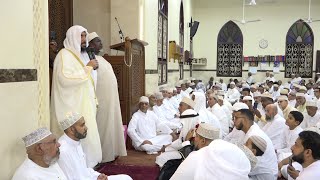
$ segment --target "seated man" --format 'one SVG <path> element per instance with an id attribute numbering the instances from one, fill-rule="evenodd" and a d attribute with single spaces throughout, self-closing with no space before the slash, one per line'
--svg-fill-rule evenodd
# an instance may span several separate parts
<path id="1" fill-rule="evenodd" d="M 318 132 L 308 131 L 302 131 L 299 135 L 299 136 L 295 143 L 291 148 L 292 152 L 292 160 L 296 162 L 297 162 L 303 166 L 303 171 L 299 173 L 291 164 L 289 160 L 289 158 L 287 158 L 283 160 L 279 163 L 279 169 L 284 165 L 290 164 L 289 165 L 287 169 L 289 175 L 293 178 L 297 180 L 313 180 L 320 179 L 320 170 L 319 172 L 320 166 L 320 150 L 319 152 L 320 146 L 320 136 Z"/>
<path id="2" fill-rule="evenodd" d="M 207 146 L 214 140 L 219 138 L 220 134 L 220 130 L 211 125 L 207 123 L 200 123 L 198 128 L 196 130 L 192 130 L 187 134 L 192 137 L 195 131 L 194 144 L 194 149 L 195 151 Z M 191 177 L 192 177 L 192 170 L 194 167 L 194 159 L 190 158 L 189 160 L 189 158 L 181 164 L 173 175 L 171 179 L 187 179 Z M 194 153 L 189 153 L 192 154 Z"/>
<path id="3" fill-rule="evenodd" d="M 172 141 L 172 136 L 169 134 L 173 132 L 166 124 L 160 121 L 156 115 L 152 111 L 148 110 L 149 106 L 149 101 L 148 97 L 142 96 L 139 101 L 139 110 L 133 114 L 132 118 L 130 121 L 128 128 L 128 134 L 132 141 L 133 146 L 136 150 L 145 151 L 149 154 L 155 154 L 160 151 L 163 145 L 169 145 Z"/>
<path id="4" fill-rule="evenodd" d="M 33 180 L 45 179 L 50 180 L 57 180 L 55 179 L 67 180 L 67 178 L 64 174 L 60 167 L 56 162 L 59 157 L 59 150 L 60 144 L 56 140 L 55 136 L 46 128 L 40 128 L 26 136 L 22 138 L 25 144 L 28 156 L 22 164 L 16 171 L 12 179 L 13 180 L 20 180 L 24 179 Z"/>
<path id="5" fill-rule="evenodd" d="M 64 134 L 59 138 L 59 142 L 61 145 L 60 151 L 61 153 L 59 158 L 58 163 L 65 174 L 69 180 L 129 180 L 133 180 L 129 176 L 125 175 L 120 175 L 108 176 L 102 173 L 95 171 L 87 166 L 86 161 L 86 155 L 83 151 L 80 140 L 86 138 L 87 134 L 87 126 L 85 125 L 85 121 L 84 117 L 77 113 L 73 113 L 69 112 L 63 120 L 59 122 L 61 129 L 64 130 Z"/>
<path id="6" fill-rule="evenodd" d="M 201 180 L 223 180 L 221 179 L 230 180 L 248 180 L 248 175 L 250 171 L 251 167 L 250 161 L 244 152 L 237 146 L 224 140 L 218 139 L 211 142 L 208 146 L 204 147 L 197 151 L 193 152 L 184 160 L 171 179 L 178 180 L 194 180 L 192 179 Z M 180 173 L 183 169 L 184 174 Z"/>

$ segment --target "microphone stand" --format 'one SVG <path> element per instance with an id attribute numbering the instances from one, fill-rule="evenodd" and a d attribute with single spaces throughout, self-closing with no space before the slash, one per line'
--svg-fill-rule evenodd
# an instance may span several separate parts
<path id="1" fill-rule="evenodd" d="M 121 41 L 122 42 L 124 42 L 124 36 L 118 21 L 116 17 L 115 18 L 115 19 L 117 23 L 119 29 L 119 33 Z"/>

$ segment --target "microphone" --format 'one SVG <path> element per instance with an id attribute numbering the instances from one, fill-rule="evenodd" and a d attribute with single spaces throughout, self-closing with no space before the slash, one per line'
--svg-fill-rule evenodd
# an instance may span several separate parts
<path id="1" fill-rule="evenodd" d="M 122 42 L 124 42 L 124 35 L 122 31 L 118 21 L 116 16 L 115 19 L 117 23 L 119 29 L 119 33 L 121 41 Z"/>
<path id="2" fill-rule="evenodd" d="M 90 47 L 88 47 L 87 46 L 86 51 L 88 54 L 90 60 L 95 59 L 95 57 L 94 48 Z"/>

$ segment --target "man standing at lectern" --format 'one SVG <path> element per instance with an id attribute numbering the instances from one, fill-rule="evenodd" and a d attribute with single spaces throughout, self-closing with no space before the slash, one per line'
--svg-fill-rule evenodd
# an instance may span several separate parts
<path id="1" fill-rule="evenodd" d="M 100 136 L 102 151 L 102 162 L 109 162 L 115 160 L 115 157 L 120 156 L 127 156 L 125 144 L 123 129 L 121 112 L 119 99 L 118 88 L 117 80 L 113 70 L 111 64 L 102 57 L 98 55 L 103 46 L 100 38 L 95 31 L 88 35 L 89 47 L 94 48 L 95 58 L 98 60 L 99 66 L 97 70 L 97 79 L 96 94 L 99 101 L 99 107 L 97 111 L 97 121 L 98 129 Z"/>

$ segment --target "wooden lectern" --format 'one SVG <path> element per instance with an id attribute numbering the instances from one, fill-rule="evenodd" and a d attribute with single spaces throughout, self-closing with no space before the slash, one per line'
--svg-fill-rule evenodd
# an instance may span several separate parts
<path id="1" fill-rule="evenodd" d="M 103 57 L 111 64 L 118 82 L 118 90 L 119 94 L 122 117 L 122 121 L 124 125 L 128 125 L 132 115 L 138 108 L 138 103 L 141 96 L 145 95 L 145 50 L 144 46 L 149 44 L 145 42 L 137 39 L 130 40 L 127 36 L 125 42 L 116 44 L 109 47 L 112 49 L 126 52 L 124 56 L 108 56 L 106 53 Z"/>

